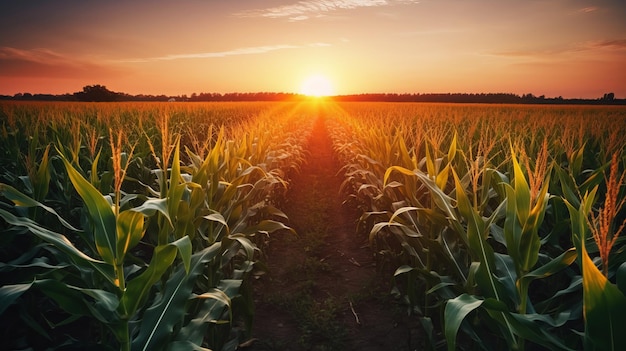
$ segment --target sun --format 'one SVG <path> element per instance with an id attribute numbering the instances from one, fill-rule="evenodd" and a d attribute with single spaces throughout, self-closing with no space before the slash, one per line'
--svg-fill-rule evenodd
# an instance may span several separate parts
<path id="1" fill-rule="evenodd" d="M 303 82 L 300 89 L 301 94 L 313 97 L 323 97 L 330 96 L 334 94 L 334 90 L 333 85 L 330 79 L 323 75 L 318 74 L 312 75 L 306 78 Z"/>

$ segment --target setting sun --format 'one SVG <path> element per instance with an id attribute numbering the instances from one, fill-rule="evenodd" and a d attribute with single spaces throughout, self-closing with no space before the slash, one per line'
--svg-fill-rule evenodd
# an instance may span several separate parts
<path id="1" fill-rule="evenodd" d="M 304 95 L 316 97 L 320 97 L 329 96 L 334 94 L 334 90 L 332 82 L 325 76 L 321 75 L 313 75 L 306 78 L 303 82 L 300 91 L 300 93 Z"/>

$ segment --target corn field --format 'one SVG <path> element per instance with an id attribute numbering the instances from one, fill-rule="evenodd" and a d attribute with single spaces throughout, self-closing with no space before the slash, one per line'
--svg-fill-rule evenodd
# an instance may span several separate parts
<path id="1" fill-rule="evenodd" d="M 262 253 L 270 235 L 277 231 L 292 232 L 280 207 L 293 175 L 307 159 L 306 145 L 320 108 L 323 112 L 335 151 L 344 165 L 341 195 L 346 206 L 357 208 L 362 217 L 355 225 L 355 240 L 367 239 L 381 271 L 395 281 L 393 295 L 423 327 L 430 349 L 588 349 L 617 350 L 626 348 L 626 264 L 623 230 L 625 225 L 626 110 L 622 107 L 540 106 L 437 104 L 340 103 L 327 102 L 239 103 L 4 103 L 0 105 L 0 224 L 2 235 L 0 250 L 0 323 L 8 349 L 234 350 L 247 339 L 255 322 L 250 294 L 251 279 L 262 266 Z"/>

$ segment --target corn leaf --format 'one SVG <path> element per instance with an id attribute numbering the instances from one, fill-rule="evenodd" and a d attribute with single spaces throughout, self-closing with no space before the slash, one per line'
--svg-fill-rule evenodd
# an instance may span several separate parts
<path id="1" fill-rule="evenodd" d="M 27 196 L 11 186 L 6 184 L 0 183 L 0 194 L 11 201 L 17 206 L 24 207 L 39 207 L 51 214 L 55 216 L 63 226 L 73 231 L 80 232 L 81 230 L 74 227 L 66 221 L 52 208 L 43 204 L 42 203 Z"/>
<path id="2" fill-rule="evenodd" d="M 513 198 L 516 203 L 516 215 L 520 223 L 524 224 L 529 216 L 531 208 L 531 199 L 530 190 L 524 174 L 518 162 L 513 149 L 511 147 L 511 156 L 513 165 L 514 177 L 513 181 L 514 185 L 515 193 Z"/>
<path id="3" fill-rule="evenodd" d="M 445 305 L 444 313 L 445 331 L 445 335 L 448 348 L 449 351 L 456 350 L 456 338 L 458 330 L 466 316 L 471 312 L 481 306 L 484 301 L 475 297 L 475 296 L 463 293 L 465 294 L 460 295 L 453 299 L 448 300 Z"/>
<path id="4" fill-rule="evenodd" d="M 105 279 L 114 284 L 115 276 L 112 266 L 102 261 L 92 258 L 76 248 L 64 235 L 54 232 L 43 227 L 37 223 L 25 217 L 18 217 L 0 208 L 0 216 L 8 223 L 13 225 L 27 228 L 32 233 L 41 239 L 53 245 L 58 249 L 68 255 L 73 262 L 82 267 L 91 267 L 100 273 Z"/>
<path id="5" fill-rule="evenodd" d="M 117 256 L 118 260 L 122 260 L 128 251 L 137 245 L 143 236 L 144 234 L 144 217 L 142 213 L 131 210 L 127 210 L 120 213 L 117 220 L 117 242 L 116 246 L 117 250 Z"/>
<path id="6" fill-rule="evenodd" d="M 189 298 L 191 297 L 196 278 L 202 273 L 206 263 L 216 258 L 219 254 L 221 247 L 221 243 L 216 243 L 192 255 L 189 268 L 187 270 L 179 265 L 167 282 L 163 291 L 155 301 L 145 312 L 142 319 L 137 336 L 132 341 L 132 350 L 150 350 L 162 347 L 170 339 L 175 324 L 180 322 L 185 313 L 185 307 Z"/>
<path id="7" fill-rule="evenodd" d="M 281 222 L 272 220 L 261 220 L 258 224 L 246 227 L 239 231 L 240 233 L 249 235 L 254 234 L 258 232 L 264 232 L 271 233 L 280 230 L 286 230 L 295 235 L 295 231 Z"/>
<path id="8" fill-rule="evenodd" d="M 136 311 L 155 283 L 159 281 L 163 275 L 170 267 L 179 252 L 183 261 L 185 269 L 189 270 L 191 251 L 191 240 L 186 236 L 178 240 L 169 244 L 157 246 L 147 269 L 138 276 L 128 282 L 126 288 L 121 298 L 120 306 L 122 315 L 133 315 Z"/>
<path id="9" fill-rule="evenodd" d="M 88 211 L 94 230 L 94 235 L 96 247 L 102 259 L 110 265 L 116 265 L 116 259 L 116 219 L 112 209 L 109 203 L 100 192 L 75 169 L 65 157 L 61 157 L 68 173 L 70 179 L 76 190 L 83 200 Z"/>
<path id="10" fill-rule="evenodd" d="M 626 335 L 623 331 L 623 327 L 626 323 L 626 297 L 622 291 L 605 277 L 595 265 L 589 256 L 586 247 L 585 242 L 588 229 L 587 224 L 587 217 L 591 210 L 595 197 L 597 186 L 591 192 L 585 194 L 578 209 L 566 201 L 572 222 L 572 232 L 573 239 L 577 239 L 576 248 L 578 252 L 582 271 L 583 303 L 583 311 L 585 323 L 585 338 L 587 348 L 601 350 L 626 350 Z"/>
<path id="11" fill-rule="evenodd" d="M 495 277 L 494 250 L 487 241 L 488 232 L 488 227 L 479 214 L 473 208 L 461 184 L 456 172 L 453 172 L 454 179 L 456 184 L 457 204 L 460 213 L 467 222 L 467 235 L 470 249 L 474 258 L 478 260 L 480 264 L 477 277 L 482 289 L 486 289 L 485 291 L 489 297 L 494 297 L 499 300 L 501 297 L 500 286 Z"/>
<path id="12" fill-rule="evenodd" d="M 40 164 L 35 175 L 35 179 L 31 179 L 31 183 L 33 184 L 33 194 L 34 198 L 42 201 L 45 197 L 49 190 L 49 183 L 51 178 L 49 168 L 49 153 L 50 145 L 48 145 L 45 150 Z"/>
<path id="13" fill-rule="evenodd" d="M 0 315 L 16 300 L 25 292 L 29 290 L 32 285 L 32 281 L 31 283 L 19 284 L 5 285 L 0 288 Z"/>
<path id="14" fill-rule="evenodd" d="M 547 277 L 556 273 L 567 267 L 573 263 L 577 256 L 576 248 L 571 248 L 552 260 L 545 264 L 532 271 L 527 273 L 520 278 L 520 284 L 527 287 L 533 280 L 537 279 L 541 279 Z"/>
<path id="15" fill-rule="evenodd" d="M 145 201 L 140 205 L 136 207 L 132 208 L 133 211 L 142 213 L 146 217 L 151 217 L 157 212 L 161 213 L 167 220 L 170 225 L 173 226 L 167 207 L 168 198 L 159 199 L 155 198 L 150 198 Z"/>
<path id="16" fill-rule="evenodd" d="M 233 279 L 225 279 L 220 282 L 216 288 L 210 289 L 210 291 L 194 297 L 194 299 L 202 299 L 203 301 L 194 318 L 191 319 L 188 324 L 181 328 L 180 332 L 176 338 L 179 341 L 185 340 L 197 345 L 201 345 L 204 340 L 208 328 L 210 324 L 224 323 L 224 315 L 226 308 L 229 313 L 229 319 L 225 322 L 229 324 L 232 320 L 232 312 L 231 307 L 232 301 L 239 293 L 242 281 Z"/>
<path id="17" fill-rule="evenodd" d="M 452 142 L 451 143 L 448 151 L 447 158 L 447 163 L 450 164 L 455 157 L 457 149 L 457 132 L 455 131 Z"/>
<path id="18" fill-rule="evenodd" d="M 593 348 L 599 350 L 622 350 L 626 349 L 626 333 L 624 333 L 623 326 L 626 325 L 626 298 L 622 292 L 603 275 L 593 263 L 586 252 L 585 246 L 581 245 L 582 250 L 583 288 L 584 313 L 585 321 L 585 329 L 586 335 Z"/>

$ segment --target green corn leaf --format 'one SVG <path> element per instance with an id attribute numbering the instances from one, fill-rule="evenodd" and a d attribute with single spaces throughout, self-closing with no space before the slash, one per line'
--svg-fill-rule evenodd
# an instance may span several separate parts
<path id="1" fill-rule="evenodd" d="M 489 233 L 487 224 L 480 215 L 473 208 L 464 190 L 456 173 L 453 170 L 457 197 L 457 206 L 461 214 L 467 222 L 467 235 L 470 249 L 474 258 L 478 260 L 480 264 L 476 277 L 482 289 L 485 289 L 489 296 L 500 300 L 501 296 L 501 287 L 495 276 L 495 258 L 493 249 L 487 241 L 487 237 Z"/>
<path id="2" fill-rule="evenodd" d="M 455 298 L 447 301 L 444 312 L 445 331 L 445 335 L 448 346 L 448 350 L 456 350 L 456 336 L 462 322 L 469 313 L 479 308 L 483 308 L 496 321 L 502 326 L 507 328 L 509 332 L 504 334 L 510 347 L 519 347 L 515 338 L 517 336 L 534 342 L 550 349 L 559 349 L 568 350 L 561 340 L 551 335 L 548 329 L 543 327 L 538 321 L 550 326 L 556 327 L 563 324 L 566 320 L 562 319 L 558 321 L 543 315 L 531 314 L 527 314 L 523 315 L 509 312 L 506 305 L 503 302 L 490 298 L 483 300 L 472 295 L 462 294 Z"/>
<path id="3" fill-rule="evenodd" d="M 398 166 L 392 166 L 387 169 L 384 175 L 383 180 L 383 185 L 387 185 L 389 181 L 389 178 L 393 172 L 398 172 L 404 175 L 413 177 L 414 175 L 415 177 L 415 171 L 410 170 L 406 168 Z"/>
<path id="4" fill-rule="evenodd" d="M 431 153 L 430 146 L 429 148 L 429 143 L 425 141 L 425 157 L 427 169 L 427 174 L 432 177 L 435 177 L 437 172 L 436 171 L 435 160 Z"/>
<path id="5" fill-rule="evenodd" d="M 585 333 L 593 347 L 598 350 L 622 350 L 626 349 L 626 335 L 623 328 L 626 323 L 626 298 L 622 292 L 603 275 L 593 263 L 587 254 L 584 245 L 581 245 L 583 257 L 582 256 L 583 272 L 583 299 L 585 322 Z"/>
<path id="6" fill-rule="evenodd" d="M 451 165 L 447 164 L 437 175 L 435 179 L 435 183 L 439 189 L 445 189 L 446 185 L 448 181 Z"/>
<path id="7" fill-rule="evenodd" d="M 204 218 L 210 221 L 219 223 L 226 227 L 228 227 L 228 222 L 227 224 L 226 220 L 222 214 L 218 212 L 214 213 L 212 213 L 203 217 Z"/>
<path id="8" fill-rule="evenodd" d="M 17 206 L 26 207 L 39 207 L 51 214 L 55 216 L 63 226 L 73 231 L 80 232 L 81 230 L 74 227 L 69 223 L 62 218 L 54 209 L 43 204 L 25 195 L 13 187 L 6 184 L 0 183 L 0 194 L 11 201 Z"/>
<path id="9" fill-rule="evenodd" d="M 377 222 L 379 223 L 375 223 L 370 231 L 369 238 L 370 243 L 374 242 L 375 238 L 381 231 L 381 230 L 386 229 L 390 227 L 394 227 L 401 228 L 401 229 L 406 228 L 406 225 L 401 223 L 395 222 Z M 413 235 L 414 237 L 418 237 L 418 235 Z"/>
<path id="10" fill-rule="evenodd" d="M 511 156 L 513 165 L 514 175 L 513 183 L 514 183 L 515 194 L 513 198 L 516 202 L 516 215 L 520 223 L 524 224 L 529 216 L 531 208 L 531 199 L 530 190 L 524 174 L 518 162 L 512 147 L 511 148 Z"/>
<path id="11" fill-rule="evenodd" d="M 120 213 L 117 219 L 117 239 L 116 250 L 117 248 L 116 256 L 121 262 L 128 251 L 137 245 L 143 236 L 144 234 L 144 215 L 134 210 L 127 210 Z"/>
<path id="12" fill-rule="evenodd" d="M 43 280 L 35 280 L 32 285 L 37 287 L 41 292 L 53 300 L 64 311 L 72 315 L 66 320 L 54 325 L 59 326 L 69 321 L 74 321 L 77 317 L 84 316 L 94 318 L 106 325 L 113 326 L 120 320 L 114 312 L 119 301 L 117 295 L 100 289 L 87 289 L 69 285 L 55 279 L 47 279 Z"/>
<path id="13" fill-rule="evenodd" d="M 50 145 L 48 145 L 45 150 L 40 164 L 35 175 L 35 179 L 31 179 L 31 183 L 33 184 L 33 195 L 35 199 L 42 201 L 48 193 L 49 187 L 50 177 L 51 179 L 49 168 L 49 153 Z"/>
<path id="14" fill-rule="evenodd" d="M 195 298 L 200 299 L 210 299 L 214 300 L 229 310 L 231 309 L 231 300 L 228 295 L 224 292 L 216 288 L 214 288 L 209 291 L 205 293 L 196 296 Z M 217 315 L 210 321 L 213 322 L 218 321 L 223 316 Z M 229 318 L 228 322 L 232 324 L 232 313 L 229 313 Z"/>
<path id="15" fill-rule="evenodd" d="M 453 205 L 454 199 L 453 199 L 445 193 L 443 189 L 439 188 L 433 180 L 429 178 L 430 177 L 420 171 L 416 171 L 415 174 L 423 185 L 428 189 L 432 200 L 437 207 L 444 212 L 453 228 L 456 230 L 467 245 L 467 237 L 464 235 L 465 231 L 462 227 L 457 211 Z"/>
<path id="16" fill-rule="evenodd" d="M 580 174 L 582 169 L 583 157 L 587 141 L 585 141 L 579 149 L 573 152 L 570 156 L 570 169 L 573 175 L 574 174 Z"/>
<path id="17" fill-rule="evenodd" d="M 610 166 L 610 161 L 601 166 L 591 171 L 591 172 L 584 182 L 579 186 L 580 192 L 583 193 L 588 191 L 594 187 L 597 186 L 603 182 L 605 178 L 605 169 Z"/>
<path id="18" fill-rule="evenodd" d="M 509 312 L 506 305 L 500 301 L 490 298 L 485 300 L 481 307 L 495 320 L 501 325 L 506 325 L 511 332 L 510 337 L 507 341 L 510 349 L 519 348 L 520 344 L 512 337 L 514 335 L 522 339 L 531 341 L 552 350 L 571 350 L 559 339 L 550 333 L 550 327 L 555 327 L 563 324 L 567 320 L 562 320 L 556 321 L 549 316 L 537 314 L 521 314 Z"/>
<path id="19" fill-rule="evenodd" d="M 573 263 L 577 256 L 576 248 L 571 248 L 549 262 L 526 274 L 520 278 L 520 285 L 525 286 L 526 292 L 528 286 L 533 280 L 537 279 L 541 279 L 547 277 L 556 273 L 567 267 Z"/>
<path id="20" fill-rule="evenodd" d="M 201 274 L 207 262 L 214 259 L 218 256 L 221 249 L 221 243 L 215 243 L 209 247 L 192 255 L 190 265 L 188 269 L 178 266 L 172 275 L 168 280 L 163 291 L 151 306 L 147 309 L 143 315 L 137 336 L 132 341 L 132 350 L 149 350 L 163 347 L 165 342 L 171 339 L 173 328 L 175 324 L 180 322 L 185 313 L 185 307 L 189 298 L 191 297 L 196 278 Z"/>
<path id="21" fill-rule="evenodd" d="M 69 313 L 74 315 L 85 316 L 92 316 L 93 314 L 89 308 L 88 303 L 85 299 L 83 294 L 64 283 L 63 282 L 51 279 L 44 280 L 38 280 L 33 283 L 35 285 L 46 295 L 54 300 L 58 304 L 60 308 Z"/>
<path id="22" fill-rule="evenodd" d="M 16 300 L 25 292 L 29 290 L 32 286 L 32 281 L 31 283 L 19 284 L 5 285 L 0 288 L 0 315 Z"/>
<path id="23" fill-rule="evenodd" d="M 416 269 L 407 265 L 403 265 L 399 267 L 398 267 L 394 273 L 394 277 L 397 277 L 410 272 Z"/>
<path id="24" fill-rule="evenodd" d="M 513 261 L 513 260 L 509 255 L 497 253 L 494 253 L 495 261 L 495 266 L 498 280 L 502 285 L 506 293 L 505 296 L 512 302 L 519 305 L 519 299 L 518 292 L 516 286 L 517 279 L 517 275 Z"/>
<path id="25" fill-rule="evenodd" d="M 509 255 L 513 260 L 515 264 L 517 275 L 521 274 L 520 268 L 522 260 L 521 243 L 523 233 L 523 229 L 518 220 L 517 211 L 517 202 L 515 199 L 516 194 L 515 189 L 508 184 L 504 184 L 507 196 L 506 205 L 506 213 L 504 229 L 504 235 L 507 251 Z"/>
<path id="26" fill-rule="evenodd" d="M 415 167 L 415 166 L 412 161 L 412 157 L 411 157 L 406 145 L 407 145 L 402 134 L 398 134 L 398 144 L 397 142 L 399 153 L 399 157 L 401 161 L 403 166 L 408 167 Z"/>
<path id="27" fill-rule="evenodd" d="M 116 219 L 110 204 L 101 193 L 76 170 L 65 157 L 61 157 L 68 173 L 70 179 L 76 190 L 83 200 L 88 211 L 94 229 L 94 233 L 96 248 L 102 259 L 110 265 L 116 265 L 116 250 L 115 246 L 117 241 L 116 234 Z"/>
<path id="28" fill-rule="evenodd" d="M 478 259 L 479 263 L 475 278 L 478 285 L 486 296 L 495 298 L 498 301 L 503 301 L 506 295 L 503 287 L 496 277 L 495 255 L 493 249 L 487 240 L 489 232 L 489 227 L 496 219 L 500 210 L 496 210 L 486 221 L 483 218 L 473 207 L 455 171 L 453 170 L 457 199 L 457 206 L 461 214 L 467 222 L 467 235 L 470 249 L 475 259 Z M 514 342 L 513 332 L 507 318 L 503 316 L 503 334 L 508 341 Z M 503 201 L 498 207 L 505 206 Z"/>
<path id="29" fill-rule="evenodd" d="M 406 207 L 402 207 L 395 211 L 391 217 L 390 216 L 389 222 L 395 222 L 396 220 L 396 218 L 400 217 L 402 214 L 413 211 L 418 211 L 421 209 L 417 207 L 407 206 Z"/>
<path id="30" fill-rule="evenodd" d="M 43 268 L 47 270 L 53 270 L 64 269 L 72 265 L 68 264 L 63 264 L 53 265 L 48 263 L 44 261 L 34 261 L 27 264 L 24 264 L 0 263 L 0 269 L 7 267 L 20 269 L 23 268 Z"/>
<path id="31" fill-rule="evenodd" d="M 239 243 L 246 253 L 246 258 L 251 260 L 254 256 L 254 251 L 258 249 L 246 235 L 240 233 L 228 235 L 228 239 L 233 241 Z M 237 253 L 238 249 L 232 251 L 233 255 Z M 231 247 L 228 248 L 231 249 Z"/>
<path id="32" fill-rule="evenodd" d="M 286 230 L 292 233 L 292 234 L 296 234 L 294 229 L 287 226 L 281 222 L 272 220 L 262 220 L 257 225 L 249 226 L 238 232 L 243 234 L 250 235 L 259 232 L 264 232 L 271 233 L 280 230 Z"/>
<path id="33" fill-rule="evenodd" d="M 94 158 L 92 162 L 91 169 L 90 181 L 93 186 L 97 188 L 99 188 L 100 184 L 100 181 L 98 177 L 98 164 L 101 154 L 102 148 L 100 148 Z"/>
<path id="34" fill-rule="evenodd" d="M 541 279 L 552 275 L 566 268 L 574 262 L 577 256 L 576 249 L 571 248 L 549 262 L 530 272 L 524 274 L 517 282 L 519 289 L 519 293 L 522 298 L 527 298 L 530 284 L 534 279 Z"/>
<path id="35" fill-rule="evenodd" d="M 587 221 L 587 216 L 590 212 L 597 193 L 598 187 L 594 187 L 591 192 L 585 194 L 583 200 L 583 201 L 576 200 L 577 205 L 570 203 L 570 201 L 565 199 L 565 203 L 569 211 L 572 230 L 572 241 L 578 253 L 578 263 L 582 266 L 581 260 L 582 256 L 580 253 L 582 249 L 580 245 L 585 246 L 586 231 L 588 230 Z"/>
<path id="36" fill-rule="evenodd" d="M 96 304 L 97 305 L 101 306 L 106 310 L 112 312 L 118 308 L 119 304 L 119 299 L 116 294 L 106 291 L 99 289 L 89 289 L 72 286 L 68 285 L 69 288 L 73 289 L 93 298 Z"/>
<path id="37" fill-rule="evenodd" d="M 105 279 L 114 284 L 115 280 L 115 274 L 112 266 L 102 261 L 92 258 L 76 248 L 65 236 L 42 227 L 37 223 L 25 217 L 18 217 L 0 208 L 0 216 L 8 223 L 12 225 L 28 228 L 30 232 L 45 241 L 53 245 L 58 249 L 68 255 L 72 261 L 82 267 L 91 267 L 100 273 Z"/>
<path id="38" fill-rule="evenodd" d="M 626 324 L 626 298 L 616 285 L 612 284 L 600 271 L 589 257 L 583 242 L 580 246 L 582 259 L 583 283 L 583 301 L 584 307 L 585 329 L 587 340 L 595 350 L 622 350 L 626 349 L 626 334 L 623 329 Z"/>
<path id="39" fill-rule="evenodd" d="M 569 210 L 572 223 L 572 237 L 576 246 L 582 271 L 583 303 L 583 311 L 585 323 L 585 337 L 586 347 L 590 349 L 607 350 L 626 350 L 626 335 L 623 331 L 623 327 L 626 323 L 626 297 L 617 285 L 612 284 L 599 270 L 588 255 L 585 243 L 588 230 L 587 217 L 591 210 L 598 187 L 596 185 L 591 192 L 585 194 L 578 209 L 566 200 L 565 202 Z"/>
<path id="40" fill-rule="evenodd" d="M 447 161 L 449 165 L 455 157 L 457 149 L 457 132 L 455 131 L 452 142 L 451 143 L 448 152 L 447 157 Z"/>
<path id="41" fill-rule="evenodd" d="M 185 270 L 188 270 L 190 266 L 191 248 L 191 240 L 186 236 L 178 240 L 169 244 L 157 246 L 154 251 L 152 258 L 146 270 L 136 277 L 128 282 L 126 288 L 122 296 L 120 306 L 122 315 L 133 315 L 138 309 L 155 283 L 159 281 L 165 272 L 169 269 L 177 255 L 177 251 L 183 260 Z"/>
<path id="42" fill-rule="evenodd" d="M 229 314 L 229 320 L 225 322 L 229 324 L 232 320 L 232 313 L 231 308 L 232 300 L 239 295 L 239 291 L 243 280 L 225 279 L 220 281 L 217 287 L 212 289 L 207 293 L 198 296 L 194 296 L 194 300 L 199 298 L 204 300 L 201 306 L 197 311 L 194 318 L 188 324 L 181 328 L 180 333 L 176 336 L 176 340 L 187 340 L 197 345 L 201 345 L 209 327 L 212 324 L 224 323 L 223 319 L 225 311 L 228 310 Z"/>
<path id="43" fill-rule="evenodd" d="M 456 338 L 458 330 L 466 316 L 471 312 L 481 306 L 484 301 L 475 297 L 475 296 L 463 293 L 465 294 L 460 295 L 453 299 L 448 300 L 445 305 L 444 314 L 445 332 L 445 336 L 449 351 L 456 350 Z"/>
<path id="44" fill-rule="evenodd" d="M 566 172 L 566 170 L 560 167 L 555 167 L 556 171 L 562 191 L 562 195 L 567 202 L 573 205 L 576 210 L 579 207 L 580 203 L 576 190 L 576 186 L 575 181 L 570 174 Z"/>
<path id="45" fill-rule="evenodd" d="M 549 179 L 546 179 L 542 188 L 537 198 L 535 206 L 531 210 L 530 214 L 526 222 L 523 226 L 523 232 L 521 244 L 521 251 L 524 255 L 524 259 L 522 268 L 525 272 L 530 270 L 534 267 L 538 260 L 541 242 L 538 232 L 543 222 L 545 215 L 547 204 L 550 197 L 547 191 Z"/>
<path id="46" fill-rule="evenodd" d="M 133 211 L 142 213 L 146 217 L 151 217 L 157 212 L 161 213 L 167 220 L 170 225 L 173 226 L 169 213 L 168 208 L 168 199 L 166 198 L 160 199 L 154 198 L 150 198 L 145 201 L 139 206 L 132 208 Z"/>

